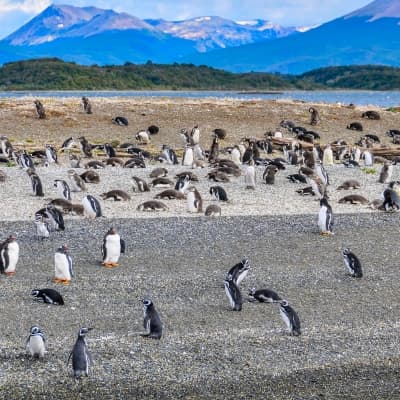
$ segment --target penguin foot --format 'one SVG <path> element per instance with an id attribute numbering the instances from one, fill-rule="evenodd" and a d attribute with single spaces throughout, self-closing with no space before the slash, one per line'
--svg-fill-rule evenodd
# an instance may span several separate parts
<path id="1" fill-rule="evenodd" d="M 12 276 L 15 275 L 15 272 L 6 272 L 4 273 L 8 276 Z"/>
<path id="2" fill-rule="evenodd" d="M 328 236 L 333 235 L 333 233 L 328 231 L 323 231 L 325 232 L 321 232 L 321 236 L 326 236 L 324 237 Z"/>
<path id="3" fill-rule="evenodd" d="M 114 267 L 119 267 L 119 263 L 114 262 L 116 263 L 111 263 L 111 266 Z"/>
<path id="4" fill-rule="evenodd" d="M 70 280 L 62 280 L 61 283 L 65 285 L 69 285 L 70 284 Z"/>
<path id="5" fill-rule="evenodd" d="M 57 283 L 61 283 L 64 281 L 62 279 L 56 278 L 55 278 L 54 282 Z"/>

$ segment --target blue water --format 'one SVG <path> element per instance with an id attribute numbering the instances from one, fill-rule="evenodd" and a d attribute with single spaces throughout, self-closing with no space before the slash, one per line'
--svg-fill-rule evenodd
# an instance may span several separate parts
<path id="1" fill-rule="evenodd" d="M 400 91 L 287 91 L 272 93 L 246 93 L 235 91 L 16 91 L 14 92 L 0 92 L 0 98 L 33 97 L 53 97 L 66 98 L 87 96 L 90 97 L 174 97 L 185 98 L 238 99 L 245 100 L 267 99 L 272 100 L 287 99 L 319 103 L 334 103 L 362 105 L 375 105 L 381 107 L 400 106 Z"/>

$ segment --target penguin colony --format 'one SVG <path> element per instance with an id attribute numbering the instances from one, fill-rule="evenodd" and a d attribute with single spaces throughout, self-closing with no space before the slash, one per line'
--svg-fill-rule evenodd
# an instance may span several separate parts
<path id="1" fill-rule="evenodd" d="M 281 174 L 287 164 L 297 165 L 300 172 L 286 177 L 294 184 L 308 184 L 308 192 L 318 198 L 320 206 L 316 225 L 323 236 L 333 235 L 334 219 L 333 210 L 329 202 L 329 177 L 323 165 L 330 165 L 334 155 L 330 147 L 323 149 L 316 145 L 309 151 L 302 149 L 301 144 L 297 139 L 301 135 L 308 135 L 312 143 L 319 135 L 302 129 L 289 121 L 281 121 L 281 127 L 287 129 L 289 135 L 297 135 L 289 148 L 284 148 L 284 156 L 274 159 L 268 157 L 271 146 L 267 137 L 263 140 L 247 139 L 231 148 L 221 151 L 219 142 L 227 136 L 223 129 L 214 129 L 208 154 L 200 147 L 200 128 L 196 124 L 189 134 L 184 128 L 180 133 L 183 138 L 185 151 L 181 163 L 185 167 L 198 166 L 200 162 L 207 160 L 212 169 L 205 179 L 222 184 L 243 177 L 243 189 L 257 190 L 255 168 L 264 168 L 263 182 L 258 185 L 275 185 L 275 174 Z M 137 194 L 148 192 L 160 187 L 170 188 L 153 197 L 172 201 L 186 199 L 187 211 L 193 213 L 203 213 L 203 196 L 211 195 L 207 200 L 211 203 L 206 209 L 205 216 L 223 216 L 223 203 L 228 203 L 228 194 L 221 184 L 210 186 L 209 193 L 200 193 L 195 186 L 196 179 L 191 171 L 178 177 L 175 183 L 167 178 L 169 171 L 168 167 L 180 163 L 176 153 L 170 145 L 163 145 L 159 155 L 150 160 L 143 150 L 133 145 L 128 145 L 129 154 L 133 155 L 129 163 L 114 162 L 117 167 L 141 168 L 152 161 L 163 163 L 167 168 L 154 168 L 149 177 L 153 179 L 151 184 L 136 176 L 132 176 L 131 191 Z M 13 149 L 7 138 L 1 137 L 1 147 L 3 156 L 15 161 L 18 166 L 26 171 L 31 181 L 33 196 L 44 197 L 43 186 L 35 168 L 44 158 L 50 167 L 61 162 L 54 147 L 47 144 L 42 156 L 33 157 L 24 150 Z M 279 305 L 279 312 L 289 334 L 299 337 L 302 333 L 300 318 L 291 304 L 269 288 L 253 288 L 248 290 L 248 303 L 270 303 Z M 249 259 L 244 259 L 228 271 L 223 282 L 231 310 L 243 312 L 244 304 L 241 285 L 251 269 Z M 38 239 L 42 240 L 65 229 L 63 218 L 66 209 L 47 202 L 35 215 L 34 222 Z M 73 376 L 77 379 L 88 375 L 93 363 L 86 338 L 92 327 L 80 327 L 77 338 L 68 359 L 72 361 Z M 74 193 L 88 191 L 85 180 L 73 169 L 78 167 L 80 157 L 74 158 L 67 176 L 62 176 L 53 183 L 59 199 L 68 202 L 72 202 Z M 119 267 L 119 259 L 125 251 L 125 242 L 112 226 L 106 233 L 101 246 L 102 264 L 107 268 Z M 379 182 L 385 185 L 381 201 L 376 208 L 387 212 L 400 210 L 400 201 L 395 186 L 397 182 L 391 180 L 393 165 L 386 161 L 381 172 Z M 143 307 L 143 325 L 145 332 L 139 335 L 160 340 L 163 335 L 163 325 L 152 299 L 146 296 L 142 301 Z M 16 236 L 11 235 L 0 244 L 0 272 L 7 275 L 14 275 L 18 261 L 19 249 Z M 69 285 L 73 277 L 72 257 L 66 244 L 55 250 L 54 260 L 55 268 L 55 283 Z M 362 156 L 357 154 L 357 150 L 362 151 L 365 166 L 373 165 L 372 153 L 367 150 L 370 138 L 363 137 L 363 145 L 357 148 L 347 148 L 335 157 L 347 167 L 346 162 L 353 161 L 352 167 L 356 167 Z M 46 350 L 46 339 L 40 327 L 35 325 L 31 327 L 26 346 L 32 357 L 44 358 Z M 67 300 L 54 288 L 32 289 L 31 296 L 50 305 L 64 305 Z M 90 194 L 85 194 L 81 202 L 83 214 L 91 220 L 103 216 L 100 200 Z M 342 250 L 344 263 L 351 277 L 362 278 L 363 272 L 359 258 L 347 247 Z M 136 209 L 140 211 L 155 210 L 168 210 L 167 206 L 157 199 L 138 203 Z M 91 158 L 96 146 L 89 143 L 83 136 L 76 140 L 82 158 Z M 99 196 L 104 200 L 111 197 L 116 201 L 131 201 L 130 195 L 120 189 L 114 189 Z M 141 144 L 148 144 L 152 134 L 158 133 L 158 128 L 153 126 L 136 134 L 136 140 Z M 342 183 L 336 190 L 358 189 L 361 185 L 353 179 Z M 68 138 L 58 150 L 64 152 L 73 150 L 74 139 Z M 311 120 L 309 125 L 317 125 L 321 117 L 315 108 L 310 108 Z M 108 159 L 116 157 L 115 149 L 108 143 L 102 146 Z M 129 126 L 126 117 L 116 117 L 111 121 L 120 126 Z M 88 115 L 93 112 L 88 98 L 82 98 L 84 110 Z M 42 103 L 35 101 L 39 118 L 46 118 Z M 95 161 L 87 168 L 99 169 L 106 168 L 106 163 Z M 380 120 L 375 114 L 364 114 L 362 118 Z M 356 122 L 349 129 L 359 128 Z"/>

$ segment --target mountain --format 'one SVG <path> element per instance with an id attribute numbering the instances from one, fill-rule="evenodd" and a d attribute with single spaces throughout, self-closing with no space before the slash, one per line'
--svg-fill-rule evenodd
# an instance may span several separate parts
<path id="1" fill-rule="evenodd" d="M 376 64 L 395 66 L 400 66 L 400 7 L 398 0 L 377 0 L 354 12 L 319 26 L 300 35 L 293 35 L 272 41 L 244 45 L 239 47 L 213 51 L 203 54 L 185 57 L 181 62 L 189 62 L 206 65 L 235 72 L 254 71 L 299 74 L 309 70 L 330 66 L 361 64 Z"/>

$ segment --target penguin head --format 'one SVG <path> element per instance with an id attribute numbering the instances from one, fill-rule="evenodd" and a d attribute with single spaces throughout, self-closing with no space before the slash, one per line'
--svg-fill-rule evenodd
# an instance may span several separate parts
<path id="1" fill-rule="evenodd" d="M 320 205 L 323 206 L 328 206 L 328 199 L 326 197 L 322 197 L 320 200 Z"/>
<path id="2" fill-rule="evenodd" d="M 35 297 L 38 297 L 40 293 L 40 290 L 36 289 L 35 289 L 31 291 L 31 295 Z"/>
<path id="3" fill-rule="evenodd" d="M 81 327 L 78 333 L 78 336 L 81 337 L 85 337 L 85 335 L 91 330 L 95 328 L 90 327 Z"/>
<path id="4" fill-rule="evenodd" d="M 31 335 L 35 335 L 39 333 L 41 333 L 41 329 L 37 326 L 32 326 L 30 330 Z"/>
<path id="5" fill-rule="evenodd" d="M 108 234 L 112 235 L 117 233 L 117 230 L 113 227 L 111 227 L 108 231 L 107 235 Z"/>
<path id="6" fill-rule="evenodd" d="M 244 258 L 241 262 L 242 266 L 244 269 L 248 269 L 250 266 L 250 261 L 246 258 Z"/>
<path id="7" fill-rule="evenodd" d="M 283 307 L 287 307 L 289 304 L 287 300 L 282 300 L 278 302 L 280 303 L 279 304 Z"/>
<path id="8" fill-rule="evenodd" d="M 150 307 L 153 303 L 151 299 L 149 298 L 144 298 L 142 301 L 143 305 L 146 307 Z"/>
<path id="9" fill-rule="evenodd" d="M 343 249 L 342 253 L 343 255 L 347 255 L 350 254 L 350 249 L 347 247 Z"/>
<path id="10" fill-rule="evenodd" d="M 255 293 L 256 289 L 254 288 L 252 288 L 248 290 L 248 295 L 253 297 Z"/>

